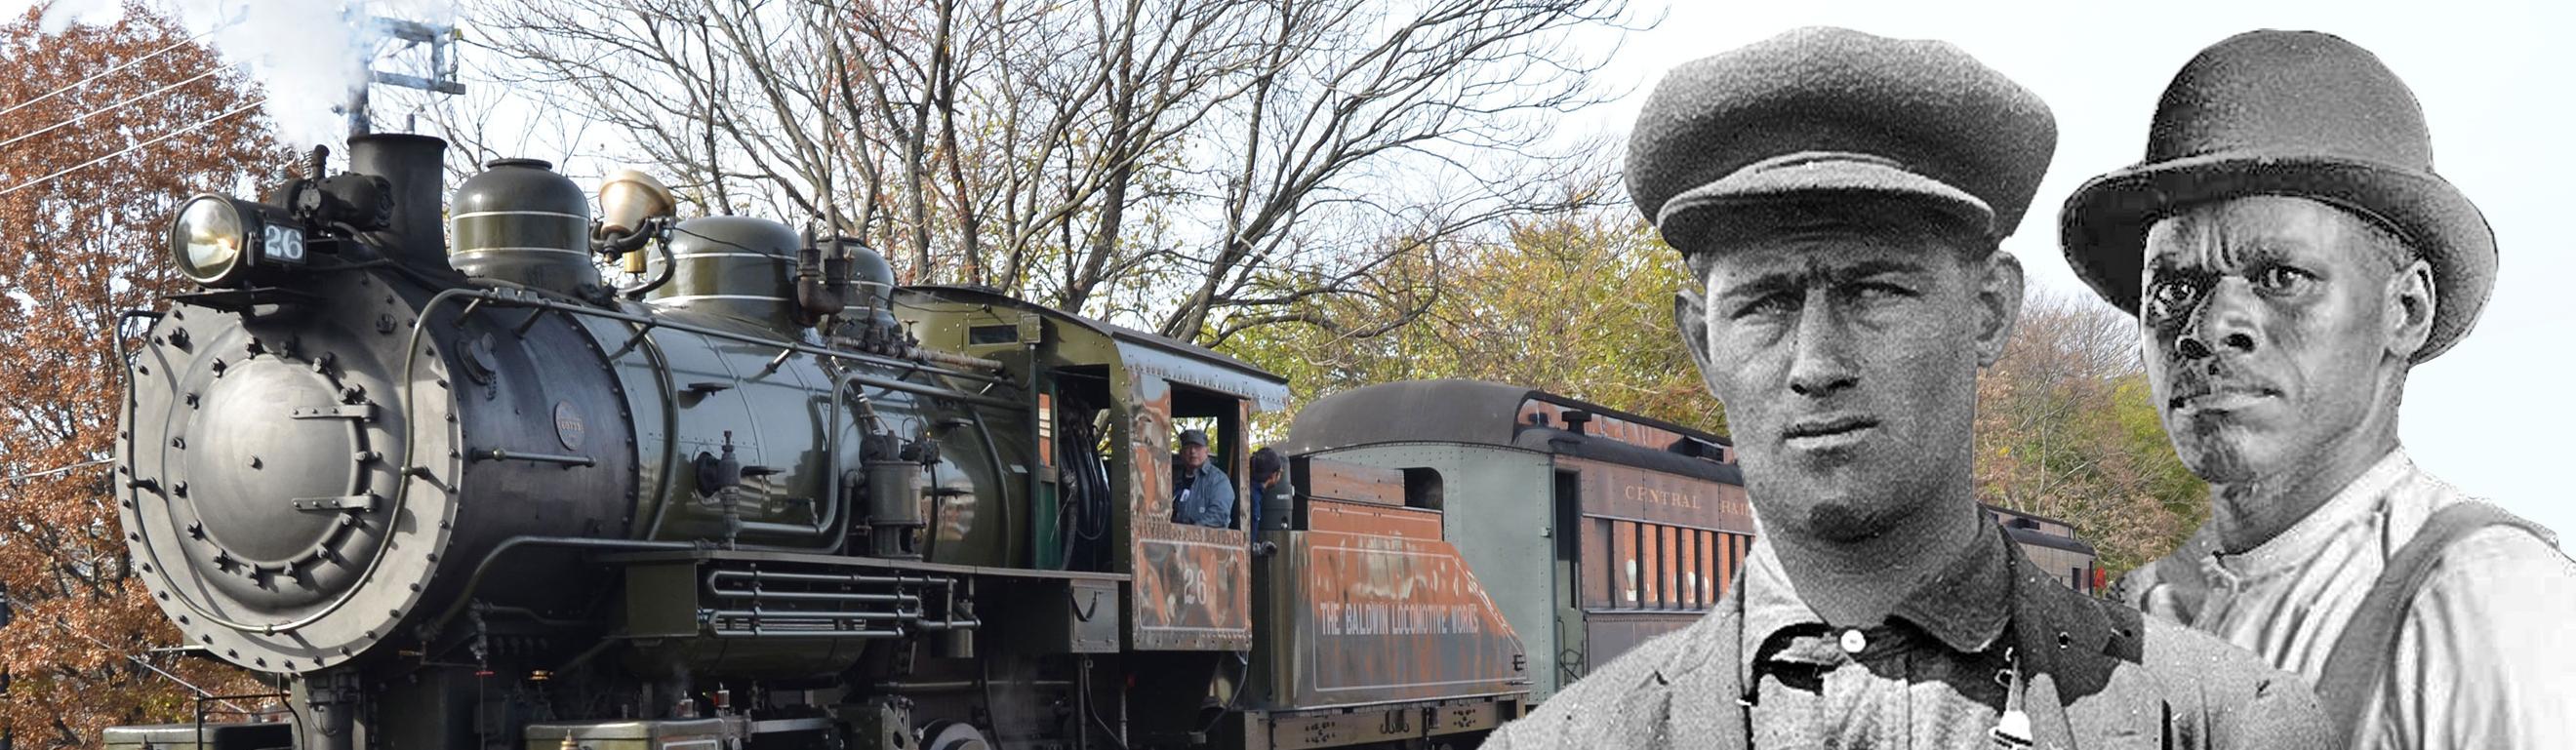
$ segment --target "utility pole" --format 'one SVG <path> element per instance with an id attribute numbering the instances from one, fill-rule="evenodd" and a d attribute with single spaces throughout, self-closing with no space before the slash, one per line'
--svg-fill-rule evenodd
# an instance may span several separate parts
<path id="1" fill-rule="evenodd" d="M 361 51 L 359 78 L 344 109 L 348 119 L 349 136 L 372 133 L 372 124 L 369 113 L 369 91 L 374 83 L 451 95 L 462 94 L 465 88 L 455 78 L 457 67 L 451 48 L 457 36 L 453 25 L 437 25 L 365 14 L 362 3 L 352 3 L 347 10 L 348 19 L 362 19 L 367 48 Z M 402 42 L 396 49 L 407 49 L 427 44 L 430 55 L 429 71 L 426 77 L 374 70 L 375 59 L 393 50 L 384 49 L 381 42 L 388 39 Z"/>

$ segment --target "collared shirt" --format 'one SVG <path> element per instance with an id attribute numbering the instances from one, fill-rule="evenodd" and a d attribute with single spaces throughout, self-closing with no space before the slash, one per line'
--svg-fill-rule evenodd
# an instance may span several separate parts
<path id="1" fill-rule="evenodd" d="M 1229 478 L 1211 462 L 1194 471 L 1183 470 L 1176 485 L 1180 489 L 1175 501 L 1174 522 L 1221 528 L 1231 526 L 1235 497 L 1235 490 Z"/>
<path id="2" fill-rule="evenodd" d="M 2565 641 L 2576 629 L 2576 562 L 2520 529 L 2490 528 L 2463 538 L 2447 548 L 2407 613 L 2383 683 L 2374 690 L 2355 749 L 2551 748 L 2576 746 L 2576 648 Z M 2215 553 L 2213 526 L 2188 546 L 2210 590 L 2198 613 L 2183 613 L 2151 577 L 2137 585 L 2138 599 L 2153 615 L 2182 616 L 2196 628 L 2212 632 L 2314 682 L 2338 639 L 2387 563 L 2435 511 L 2468 498 L 2420 469 L 2396 449 L 2303 519 L 2257 548 L 2233 555 Z"/>
<path id="3" fill-rule="evenodd" d="M 1755 685 L 1751 722 L 1755 747 L 1874 748 L 1878 749 L 1988 747 L 2008 694 L 2003 678 L 2011 666 L 2000 643 L 2007 627 L 2014 580 L 2001 530 L 1982 524 L 1978 534 L 1942 570 L 1901 600 L 1888 623 L 1872 628 L 1833 628 L 1798 597 L 1767 538 L 1755 542 L 1747 557 L 1741 653 L 1754 655 L 1739 666 L 1744 684 Z"/>
<path id="4" fill-rule="evenodd" d="M 2013 649 L 2034 748 L 2212 750 L 2324 750 L 2338 746 L 2313 695 L 2294 677 L 2211 635 L 2074 592 L 2008 544 L 2002 546 L 2011 581 L 1997 600 L 1988 584 L 1967 583 L 1914 599 L 1934 606 L 1910 611 L 1934 632 L 1954 637 L 1983 631 L 1948 615 L 2000 608 L 2009 620 L 1995 646 Z M 1757 657 L 1743 647 L 1750 585 L 1736 585 L 1703 619 L 1681 630 L 1652 638 L 1598 668 L 1492 735 L 1485 749 L 1666 748 L 1672 750 L 1764 750 L 1818 747 L 1836 741 L 1779 736 L 1834 717 L 1830 705 L 1794 711 L 1797 689 L 1767 680 L 1756 693 L 1744 680 L 1742 666 Z M 1996 746 L 1993 738 L 1958 738 L 1994 726 L 1979 720 L 2001 704 L 1989 694 L 1955 701 L 1936 691 L 1974 690 L 1961 681 L 1906 682 L 1904 742 L 1919 746 L 1982 748 Z M 1792 729 L 1756 728 L 1755 712 L 1785 715 Z M 1900 666 L 1917 675 L 1944 663 L 1930 655 Z M 1866 721 L 1890 727 L 1895 706 L 1884 703 Z M 1937 723 L 1942 730 L 1917 736 L 1911 728 L 1921 722 Z M 1972 667 L 1951 670 L 1960 679 L 1980 677 Z M 1863 666 L 1881 664 L 1864 646 Z"/>

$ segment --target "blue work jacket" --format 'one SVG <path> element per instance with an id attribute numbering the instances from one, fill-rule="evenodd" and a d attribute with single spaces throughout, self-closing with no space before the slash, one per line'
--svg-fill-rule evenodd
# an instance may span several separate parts
<path id="1" fill-rule="evenodd" d="M 1231 526 L 1235 497 L 1235 490 L 1229 478 L 1211 462 L 1194 472 L 1183 471 L 1176 482 L 1177 492 L 1174 505 L 1174 522 L 1222 528 Z"/>

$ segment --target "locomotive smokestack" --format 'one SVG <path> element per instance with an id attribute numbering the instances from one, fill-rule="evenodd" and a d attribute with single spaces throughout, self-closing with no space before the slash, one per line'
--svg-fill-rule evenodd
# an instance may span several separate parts
<path id="1" fill-rule="evenodd" d="M 382 177 L 392 185 L 392 219 L 387 230 L 361 234 L 361 238 L 398 262 L 418 268 L 446 270 L 443 211 L 444 140 L 424 135 L 385 133 L 350 137 L 350 171 Z"/>

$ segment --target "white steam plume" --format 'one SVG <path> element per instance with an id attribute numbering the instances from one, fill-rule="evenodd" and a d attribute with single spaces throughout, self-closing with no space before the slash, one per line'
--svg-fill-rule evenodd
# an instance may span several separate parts
<path id="1" fill-rule="evenodd" d="M 177 15 L 183 28 L 193 34 L 214 31 L 209 40 L 229 63 L 239 65 L 269 96 L 264 108 L 285 141 L 298 147 L 327 143 L 337 150 L 346 137 L 346 116 L 336 111 L 365 80 L 363 66 L 380 50 L 401 43 L 387 40 L 367 18 L 373 15 L 450 26 L 457 18 L 455 0 L 166 0 L 164 7 Z M 111 24 L 123 16 L 121 0 L 58 0 L 46 8 L 39 25 L 49 35 L 73 24 Z M 0 0 L 0 11 L 12 19 L 41 0 Z M 397 121 L 378 110 L 377 131 Z M 398 72 L 425 76 L 431 71 L 396 68 Z"/>

